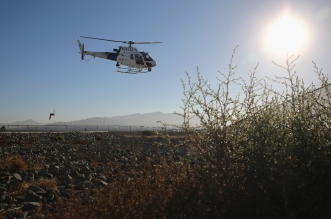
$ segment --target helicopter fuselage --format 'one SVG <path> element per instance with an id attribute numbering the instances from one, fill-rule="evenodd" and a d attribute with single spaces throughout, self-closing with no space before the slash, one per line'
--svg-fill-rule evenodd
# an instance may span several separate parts
<path id="1" fill-rule="evenodd" d="M 115 61 L 117 62 L 116 66 L 119 67 L 120 65 L 121 64 L 126 66 L 130 68 L 136 68 L 139 72 L 142 69 L 147 68 L 149 72 L 153 69 L 151 68 L 156 66 L 156 63 L 151 57 L 148 53 L 139 51 L 134 47 L 130 47 L 132 46 L 126 47 L 120 46 L 119 49 L 114 49 L 114 52 L 99 52 L 85 51 L 84 49 L 84 45 L 81 44 L 79 40 L 78 39 L 79 48 L 80 46 L 81 59 L 83 60 L 85 56 L 85 55 L 89 55 L 95 58 L 95 57 L 102 58 L 110 60 Z"/>
<path id="2" fill-rule="evenodd" d="M 146 68 L 151 69 L 151 67 L 155 67 L 156 66 L 156 62 L 152 59 L 148 53 L 144 52 L 139 52 L 136 48 L 132 47 L 120 47 L 119 49 L 119 53 L 116 58 L 117 62 L 131 67 L 138 68 Z M 109 54 L 109 58 L 111 59 L 115 57 L 115 55 L 113 54 Z"/>

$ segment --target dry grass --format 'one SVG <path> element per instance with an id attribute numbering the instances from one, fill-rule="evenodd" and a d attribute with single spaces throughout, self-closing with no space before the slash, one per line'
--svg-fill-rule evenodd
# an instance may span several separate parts
<path id="1" fill-rule="evenodd" d="M 24 158 L 18 155 L 9 155 L 0 160 L 0 168 L 6 171 L 13 172 L 24 172 L 28 170 L 39 170 L 43 168 L 43 163 L 46 158 L 43 156 L 38 156 L 32 163 L 30 162 L 26 162 Z"/>
<path id="2" fill-rule="evenodd" d="M 32 186 L 36 186 L 40 187 L 44 189 L 56 189 L 58 184 L 56 179 L 54 178 L 50 179 L 44 178 L 40 178 L 40 179 L 28 183 L 28 187 Z"/>
<path id="3" fill-rule="evenodd" d="M 99 136 L 101 135 L 96 134 L 94 135 L 95 139 L 95 140 L 99 141 L 103 139 Z"/>
<path id="4" fill-rule="evenodd" d="M 0 138 L 0 146 L 5 147 L 5 146 L 9 146 L 15 143 L 19 143 L 19 140 L 13 139 L 9 136 L 5 136 L 5 137 Z"/>
<path id="5" fill-rule="evenodd" d="M 75 141 L 74 140 L 73 144 L 84 145 L 90 144 L 91 142 L 86 140 L 80 139 L 79 139 Z"/>
<path id="6" fill-rule="evenodd" d="M 36 137 L 35 135 L 30 137 L 31 138 L 25 139 L 18 139 L 14 138 L 10 135 L 6 135 L 0 138 L 0 146 L 4 147 L 13 145 L 14 144 L 19 144 L 29 146 L 36 142 Z"/>
<path id="7" fill-rule="evenodd" d="M 8 171 L 17 172 L 24 172 L 28 170 L 28 166 L 24 159 L 21 157 L 17 155 L 13 156 L 7 156 L 3 158 L 0 162 L 0 168 L 1 168 Z"/>

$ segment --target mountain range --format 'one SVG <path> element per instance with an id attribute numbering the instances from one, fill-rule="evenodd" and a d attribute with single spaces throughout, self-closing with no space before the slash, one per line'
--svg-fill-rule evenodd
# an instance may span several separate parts
<path id="1" fill-rule="evenodd" d="M 140 114 L 140 113 L 128 115 L 121 116 L 105 117 L 93 117 L 81 120 L 66 122 L 56 122 L 55 125 L 109 125 L 130 126 L 134 126 L 157 127 L 161 127 L 163 122 L 172 125 L 182 125 L 184 119 L 180 116 L 172 113 L 152 112 L 154 113 L 148 113 Z M 0 124 L 1 125 L 48 125 L 45 123 L 40 123 L 30 119 L 23 121 L 18 122 L 3 124 L 5 123 Z M 191 125 L 201 124 L 197 118 L 196 118 L 191 119 Z M 160 123 L 157 121 L 161 121 L 162 123 Z M 47 123 L 50 124 L 55 124 L 53 123 Z"/>

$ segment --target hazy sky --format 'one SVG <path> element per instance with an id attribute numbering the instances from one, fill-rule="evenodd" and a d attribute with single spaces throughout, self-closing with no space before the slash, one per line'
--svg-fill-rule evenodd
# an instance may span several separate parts
<path id="1" fill-rule="evenodd" d="M 293 54 L 300 55 L 297 65 L 297 73 L 309 83 L 316 80 L 312 63 L 313 59 L 327 74 L 331 73 L 331 0 L 299 0 L 277 1 L 273 0 L 255 1 L 240 0 L 236 1 L 197 0 L 141 1 L 87 1 L 83 0 L 31 1 L 12 0 L 0 1 L 0 123 L 7 123 L 32 119 L 38 122 L 49 122 L 48 115 L 55 109 L 56 121 L 63 122 L 84 119 L 91 117 L 106 117 L 160 111 L 166 113 L 181 112 L 182 86 L 180 78 L 186 79 L 185 70 L 194 78 L 196 74 L 196 66 L 199 66 L 201 73 L 213 83 L 218 75 L 218 71 L 227 72 L 230 56 L 235 46 L 239 45 L 233 62 L 239 66 L 236 71 L 239 77 L 245 78 L 247 74 L 256 64 L 260 63 L 257 73 L 259 77 L 285 74 L 282 70 L 272 64 L 273 60 L 283 65 L 285 58 L 283 45 L 292 46 Z M 156 60 L 157 66 L 150 73 L 133 75 L 117 73 L 116 62 L 96 58 L 89 61 L 81 61 L 77 41 L 81 35 L 115 40 L 150 41 L 161 41 L 161 44 L 135 46 L 142 51 L 150 51 L 151 56 Z M 124 44 L 85 39 L 81 39 L 88 51 L 110 51 Z"/>

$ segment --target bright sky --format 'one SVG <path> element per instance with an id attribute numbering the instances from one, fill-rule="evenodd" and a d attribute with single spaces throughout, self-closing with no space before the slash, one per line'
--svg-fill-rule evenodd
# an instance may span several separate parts
<path id="1" fill-rule="evenodd" d="M 251 1 L 243 0 L 231 1 L 201 0 L 138 1 L 134 0 L 122 1 L 95 1 L 75 0 L 43 1 L 39 0 L 31 1 L 12 0 L 0 2 L 0 123 L 8 123 L 32 119 L 38 122 L 47 123 L 49 114 L 55 110 L 57 122 L 66 122 L 94 117 L 107 117 L 160 111 L 166 113 L 181 112 L 182 86 L 180 78 L 186 79 L 185 71 L 189 72 L 193 79 L 196 74 L 196 66 L 199 66 L 202 75 L 214 82 L 220 71 L 226 73 L 231 54 L 235 46 L 239 45 L 233 62 L 239 66 L 236 71 L 239 77 L 245 78 L 247 74 L 259 62 L 257 77 L 280 75 L 285 73 L 273 64 L 272 60 L 284 65 L 286 50 L 300 56 L 297 65 L 297 73 L 309 83 L 316 80 L 312 63 L 313 59 L 327 74 L 331 73 L 331 0 L 279 0 Z M 77 41 L 80 35 L 114 40 L 135 41 L 161 41 L 161 44 L 135 46 L 142 51 L 150 51 L 151 56 L 156 60 L 157 66 L 150 73 L 133 75 L 117 73 L 116 63 L 105 59 L 92 59 L 88 61 L 81 61 Z M 103 52 L 110 51 L 125 44 L 85 39 L 80 39 L 86 50 Z"/>

